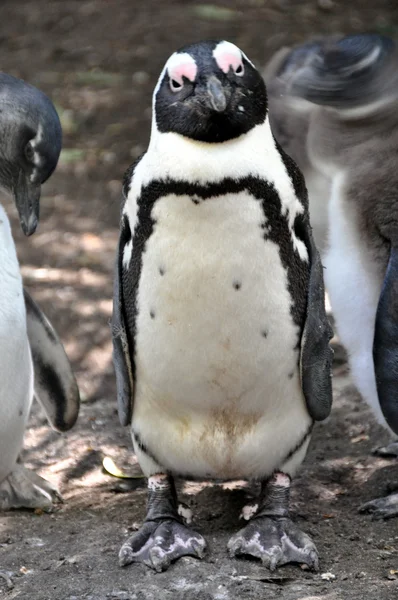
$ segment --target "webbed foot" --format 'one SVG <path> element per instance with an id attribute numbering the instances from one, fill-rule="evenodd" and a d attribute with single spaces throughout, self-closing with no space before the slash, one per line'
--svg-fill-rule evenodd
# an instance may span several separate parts
<path id="1" fill-rule="evenodd" d="M 141 562 L 152 568 L 158 572 L 164 571 L 170 566 L 171 562 L 188 555 L 195 556 L 199 558 L 203 558 L 206 547 L 206 542 L 202 536 L 178 521 L 170 519 L 156 521 L 146 521 L 137 533 L 126 541 L 122 547 L 119 554 L 119 565 L 125 566 L 133 562 Z"/>
<path id="2" fill-rule="evenodd" d="M 393 518 L 398 516 L 398 493 L 394 493 L 385 497 L 379 498 L 368 502 L 364 504 L 359 508 L 359 512 L 364 513 L 368 513 L 372 514 L 372 519 L 386 519 Z"/>
<path id="3" fill-rule="evenodd" d="M 50 483 L 32 471 L 17 463 L 12 471 L 0 484 L 0 510 L 5 510 L 23 508 L 35 509 L 38 508 L 49 512 L 52 510 L 54 503 L 62 502 L 62 497 L 56 488 Z"/>
<path id="4" fill-rule="evenodd" d="M 269 517 L 257 517 L 231 538 L 228 544 L 229 553 L 232 557 L 244 555 L 250 555 L 260 559 L 264 565 L 272 571 L 278 567 L 290 563 L 307 564 L 311 569 L 318 570 L 318 554 L 315 546 L 311 539 L 294 524 L 289 518 Z"/>
<path id="5" fill-rule="evenodd" d="M 173 479 L 167 475 L 159 474 L 148 478 L 148 506 L 146 519 L 139 531 L 127 540 L 123 545 L 119 553 L 119 565 L 125 566 L 134 562 L 140 562 L 159 572 L 166 570 L 170 566 L 171 562 L 188 555 L 200 558 L 204 556 L 206 548 L 206 541 L 201 535 L 185 525 L 178 513 L 177 500 Z"/>
<path id="6" fill-rule="evenodd" d="M 279 566 L 291 563 L 307 564 L 311 569 L 318 570 L 318 552 L 310 537 L 300 530 L 289 517 L 288 509 L 290 486 L 290 477 L 282 473 L 277 473 L 270 480 L 263 485 L 261 495 L 256 513 L 251 518 L 248 524 L 230 539 L 228 546 L 231 557 L 248 555 L 258 558 L 271 570 L 275 570 Z"/>
<path id="7" fill-rule="evenodd" d="M 373 450 L 373 454 L 384 457 L 398 457 L 398 440 L 397 440 L 390 443 L 385 446 L 377 448 Z"/>
<path id="8" fill-rule="evenodd" d="M 0 578 L 4 580 L 7 587 L 7 590 L 11 590 L 14 588 L 14 584 L 12 580 L 12 576 L 13 574 L 8 572 L 2 571 L 0 571 Z"/>

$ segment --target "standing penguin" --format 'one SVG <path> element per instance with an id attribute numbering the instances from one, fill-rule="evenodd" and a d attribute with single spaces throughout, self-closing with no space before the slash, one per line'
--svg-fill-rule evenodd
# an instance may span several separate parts
<path id="1" fill-rule="evenodd" d="M 61 496 L 51 484 L 17 462 L 22 446 L 24 433 L 34 393 L 41 402 L 54 429 L 62 431 L 70 428 L 76 420 L 79 408 L 79 395 L 76 382 L 62 345 L 48 320 L 23 287 L 14 243 L 9 222 L 4 209 L 0 204 L 0 457 L 0 510 L 23 507 L 48 509 Z M 17 206 L 23 231 L 27 236 L 34 232 L 38 222 L 41 185 L 55 169 L 61 149 L 62 135 L 59 119 L 52 102 L 41 92 L 19 79 L 0 73 L 0 187 L 13 195 Z"/>
<path id="2" fill-rule="evenodd" d="M 340 339 L 347 350 L 353 379 L 362 396 L 372 408 L 380 423 L 398 435 L 398 308 L 397 304 L 398 260 L 398 203 L 397 196 L 398 116 L 397 111 L 398 93 L 397 46 L 390 38 L 374 34 L 360 34 L 338 39 L 320 46 L 299 76 L 292 79 L 290 87 L 291 93 L 314 104 L 307 140 L 307 150 L 320 171 L 331 180 L 331 193 L 329 203 L 329 242 L 325 257 L 325 278 Z M 382 518 L 398 516 L 398 493 L 366 503 L 361 510 Z M 398 443 L 392 443 L 386 450 L 398 454 Z"/>
<path id="3" fill-rule="evenodd" d="M 263 79 L 251 62 L 236 46 L 223 40 L 191 44 L 170 56 L 154 90 L 152 130 L 148 151 L 128 170 L 124 182 L 125 205 L 123 209 L 114 289 L 113 336 L 119 413 L 122 424 L 130 424 L 134 449 L 148 481 L 148 513 L 142 528 L 122 546 L 119 557 L 121 566 L 140 561 L 159 571 L 167 568 L 171 561 L 188 554 L 202 557 L 206 544 L 204 538 L 185 525 L 178 514 L 173 476 L 213 479 L 254 478 L 262 482 L 261 496 L 249 524 L 229 540 L 230 556 L 253 555 L 272 569 L 289 562 L 305 563 L 317 569 L 318 557 L 314 543 L 288 518 L 290 481 L 305 456 L 314 422 L 325 418 L 331 409 L 331 331 L 325 313 L 321 262 L 312 238 L 305 185 L 300 171 L 274 140 L 268 120 L 266 91 Z"/>

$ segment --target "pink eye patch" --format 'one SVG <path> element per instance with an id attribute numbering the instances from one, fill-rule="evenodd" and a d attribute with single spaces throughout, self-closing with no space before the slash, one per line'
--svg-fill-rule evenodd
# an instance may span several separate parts
<path id="1" fill-rule="evenodd" d="M 214 58 L 218 66 L 224 73 L 228 73 L 229 70 L 232 66 L 233 72 L 242 71 L 243 75 L 243 66 L 242 55 L 240 51 L 236 46 L 229 42 L 220 42 L 214 50 L 213 53 Z"/>
<path id="2" fill-rule="evenodd" d="M 176 82 L 181 85 L 183 84 L 183 77 L 187 78 L 188 80 L 192 82 L 195 80 L 197 73 L 197 66 L 193 58 L 189 54 L 185 53 L 175 54 L 169 59 L 167 67 L 167 71 L 170 79 Z"/>

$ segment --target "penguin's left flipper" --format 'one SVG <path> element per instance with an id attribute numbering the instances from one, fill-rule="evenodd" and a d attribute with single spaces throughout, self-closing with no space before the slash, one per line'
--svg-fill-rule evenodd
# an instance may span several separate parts
<path id="1" fill-rule="evenodd" d="M 124 306 L 122 284 L 122 276 L 124 249 L 127 244 L 132 242 L 132 237 L 127 217 L 123 217 L 122 220 L 114 278 L 114 291 L 112 321 L 113 361 L 116 375 L 118 413 L 121 424 L 125 426 L 130 424 L 132 415 L 134 382 L 133 375 L 133 366 L 131 360 L 131 354 L 127 334 L 127 330 L 124 315 Z"/>
<path id="2" fill-rule="evenodd" d="M 42 405 L 53 428 L 59 431 L 69 430 L 75 423 L 79 414 L 80 400 L 78 387 L 68 358 L 62 344 L 50 322 L 26 290 L 24 288 L 24 295 L 27 319 L 27 331 L 32 357 L 34 372 L 34 392 L 36 397 Z"/>
<path id="3" fill-rule="evenodd" d="M 373 355 L 377 392 L 380 406 L 387 423 L 394 433 L 398 435 L 398 246 L 392 245 L 388 264 L 376 313 L 375 329 L 373 345 Z"/>
<path id="4" fill-rule="evenodd" d="M 300 216 L 296 226 L 297 233 L 307 248 L 310 265 L 310 273 L 306 315 L 306 319 L 301 341 L 300 370 L 302 387 L 309 414 L 316 421 L 324 420 L 330 414 L 332 403 L 332 369 L 333 351 L 329 344 L 333 331 L 326 314 L 325 301 L 325 293 L 323 277 L 323 269 L 320 256 L 314 242 L 310 225 L 308 219 Z"/>

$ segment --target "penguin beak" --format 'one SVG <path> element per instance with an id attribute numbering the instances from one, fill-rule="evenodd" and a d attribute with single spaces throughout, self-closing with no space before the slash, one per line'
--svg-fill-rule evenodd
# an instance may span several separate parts
<path id="1" fill-rule="evenodd" d="M 21 227 L 25 235 L 28 236 L 32 235 L 35 231 L 38 225 L 39 217 L 41 187 L 40 183 L 32 183 L 21 170 L 19 173 L 17 184 L 14 190 L 14 199 L 19 215 Z"/>
<path id="2" fill-rule="evenodd" d="M 208 103 L 213 110 L 217 112 L 224 112 L 227 106 L 228 99 L 227 97 L 226 90 L 218 78 L 213 75 L 207 80 L 207 85 L 206 87 Z"/>

